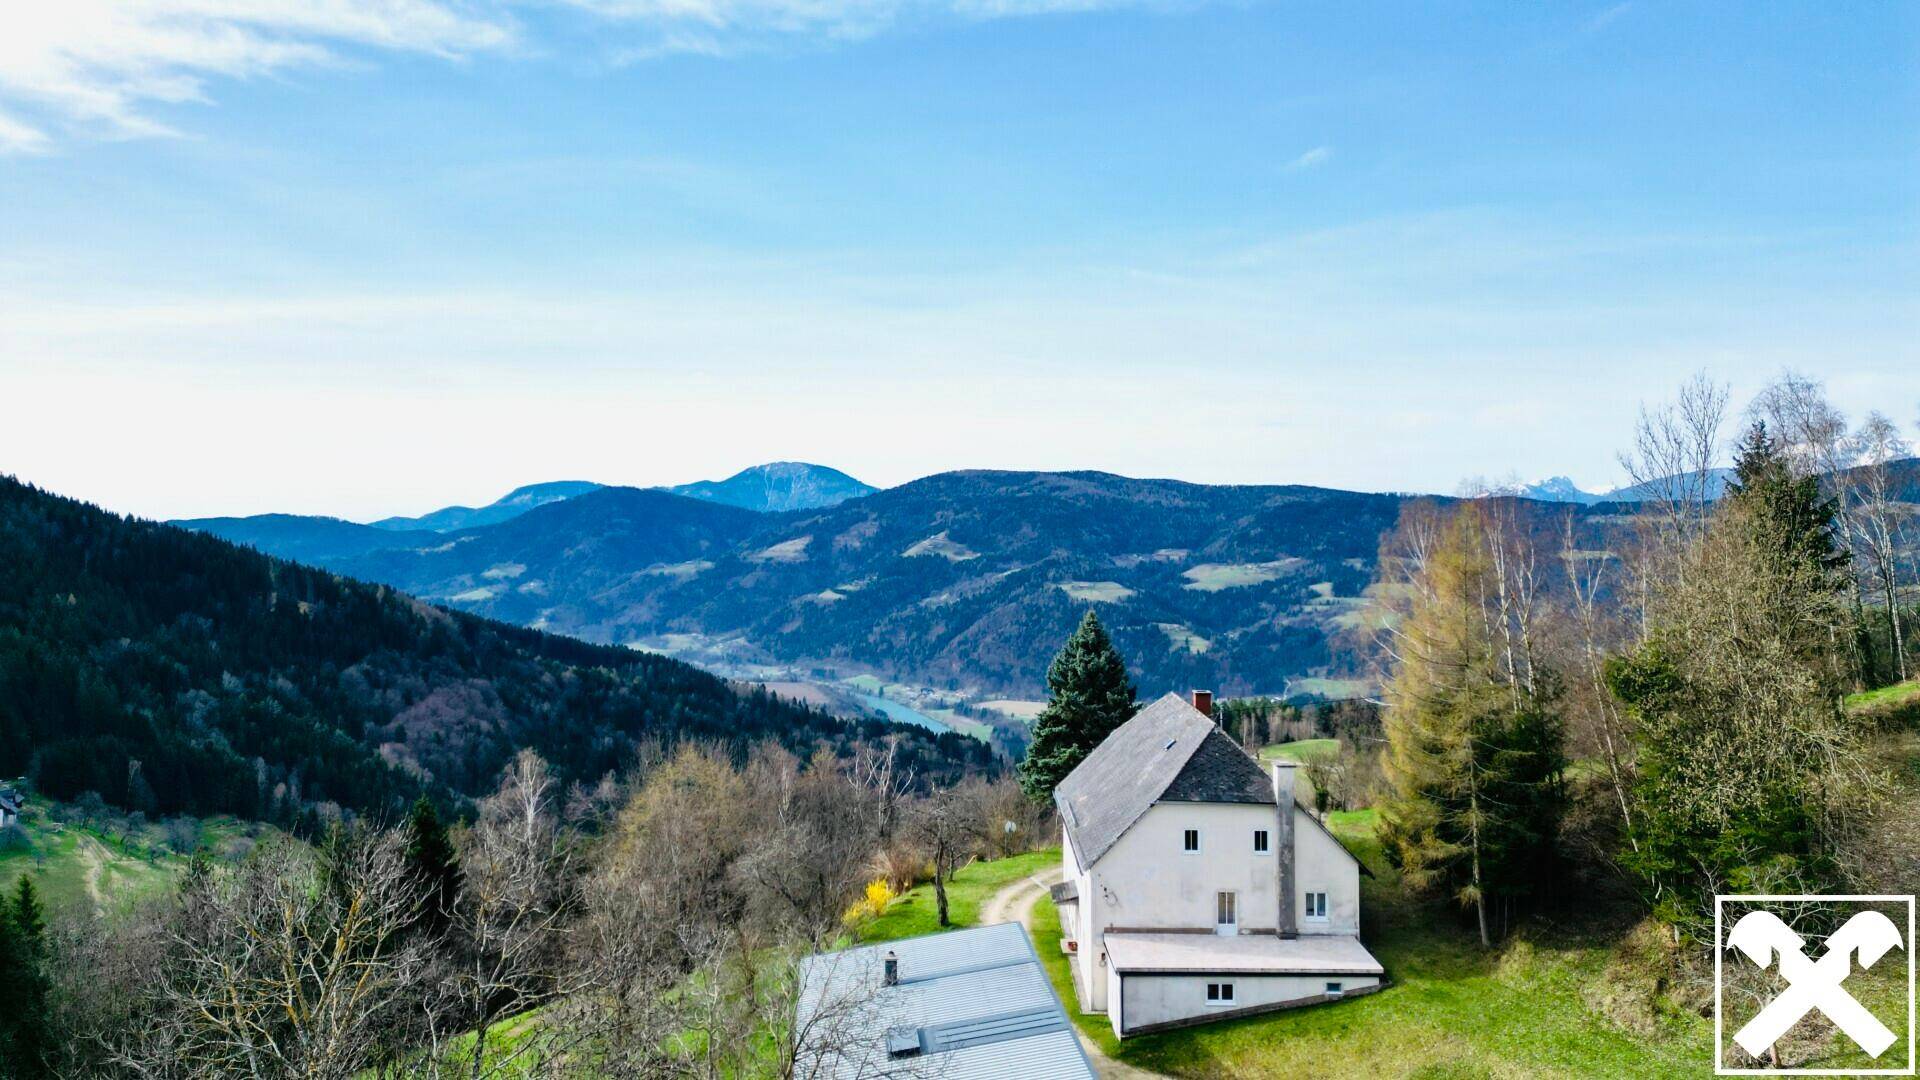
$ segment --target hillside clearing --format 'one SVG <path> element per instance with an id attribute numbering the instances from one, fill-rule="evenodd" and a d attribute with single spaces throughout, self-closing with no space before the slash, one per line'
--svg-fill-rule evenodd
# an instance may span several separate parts
<path id="1" fill-rule="evenodd" d="M 1176 623 L 1156 623 L 1155 626 L 1167 637 L 1170 647 L 1176 651 L 1184 651 L 1197 655 L 1205 654 L 1212 646 L 1212 641 L 1196 633 L 1187 625 Z"/>
<path id="2" fill-rule="evenodd" d="M 184 857 L 155 849 L 152 860 L 126 852 L 117 840 L 77 824 L 49 822 L 37 818 L 26 821 L 26 831 L 33 845 L 32 850 L 0 853 L 0 889 L 11 890 L 22 876 L 30 877 L 50 910 L 90 910 L 103 916 L 122 911 L 144 898 L 161 894 L 168 890 L 188 863 Z"/>
<path id="3" fill-rule="evenodd" d="M 956 562 L 971 560 L 979 557 L 979 553 L 958 542 L 951 540 L 946 532 L 944 531 L 920 541 L 902 551 L 902 557 L 938 556 Z"/>
<path id="4" fill-rule="evenodd" d="M 1066 595 L 1075 600 L 1086 602 L 1111 603 L 1123 601 L 1134 595 L 1134 590 L 1113 581 L 1068 581 L 1055 583 Z"/>
<path id="5" fill-rule="evenodd" d="M 1189 590 L 1211 592 L 1260 584 L 1274 580 L 1304 561 L 1293 558 L 1282 558 L 1274 561 L 1258 563 L 1210 563 L 1197 565 L 1182 572 L 1189 582 L 1182 587 Z"/>
<path id="6" fill-rule="evenodd" d="M 1301 762 L 1316 759 L 1336 756 L 1339 751 L 1339 740 L 1334 738 L 1317 738 L 1270 745 L 1261 749 L 1258 756 L 1264 762 L 1269 762 L 1277 758 L 1284 758 Z"/>

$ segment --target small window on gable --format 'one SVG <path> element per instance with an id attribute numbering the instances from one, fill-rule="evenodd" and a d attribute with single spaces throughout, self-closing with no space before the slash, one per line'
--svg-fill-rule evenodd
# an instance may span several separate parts
<path id="1" fill-rule="evenodd" d="M 1268 853 L 1270 849 L 1269 831 L 1263 829 L 1253 831 L 1253 849 L 1255 853 L 1260 854 Z"/>
<path id="2" fill-rule="evenodd" d="M 1197 853 L 1200 849 L 1199 831 L 1195 829 L 1186 829 L 1183 833 L 1182 850 L 1186 853 Z"/>
<path id="3" fill-rule="evenodd" d="M 1234 984 L 1230 982 L 1224 983 L 1208 983 L 1206 996 L 1209 1004 L 1216 1005 L 1229 1005 L 1235 1002 L 1235 995 Z"/>
<path id="4" fill-rule="evenodd" d="M 1327 919 L 1327 894 L 1323 892 L 1309 892 L 1305 894 L 1304 917 L 1310 919 Z"/>

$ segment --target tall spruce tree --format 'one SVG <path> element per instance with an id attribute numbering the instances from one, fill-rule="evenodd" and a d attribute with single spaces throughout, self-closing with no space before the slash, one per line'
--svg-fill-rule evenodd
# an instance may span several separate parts
<path id="1" fill-rule="evenodd" d="M 446 827 L 440 820 L 435 805 L 423 794 L 414 804 L 408 816 L 406 857 L 425 893 L 420 926 L 437 935 L 444 930 L 461 886 L 461 873 L 456 852 Z"/>
<path id="2" fill-rule="evenodd" d="M 1020 768 L 1020 781 L 1028 797 L 1038 803 L 1050 802 L 1054 788 L 1089 752 L 1136 711 L 1135 691 L 1121 657 L 1095 613 L 1090 609 L 1052 662 L 1047 673 L 1050 701 L 1034 721 L 1031 742 Z"/>
<path id="3" fill-rule="evenodd" d="M 1821 490 L 1819 476 L 1799 474 L 1763 422 L 1754 422 L 1737 447 L 1733 478 L 1729 482 L 1729 498 L 1743 506 L 1750 516 L 1749 525 L 1761 553 L 1815 578 L 1842 573 L 1851 558 L 1835 534 L 1839 503 Z M 1836 589 L 1844 584 L 1836 579 Z"/>
<path id="4" fill-rule="evenodd" d="M 21 876 L 11 898 L 0 898 L 0 1002 L 0 1076 L 8 1080 L 31 1080 L 53 1076 L 54 1050 L 48 1001 L 49 979 L 46 971 L 43 909 L 29 877 Z"/>
<path id="5" fill-rule="evenodd" d="M 1453 899 L 1475 914 L 1482 945 L 1492 945 L 1492 919 L 1509 912 L 1552 873 L 1560 822 L 1567 805 L 1563 735 L 1552 674 L 1531 664 L 1513 671 L 1500 609 L 1488 600 L 1500 592 L 1490 535 L 1477 504 L 1465 504 L 1442 525 L 1413 582 L 1415 600 L 1394 635 L 1396 663 L 1387 687 L 1385 771 L 1394 791 L 1382 808 L 1382 836 L 1386 851 L 1413 889 Z"/>

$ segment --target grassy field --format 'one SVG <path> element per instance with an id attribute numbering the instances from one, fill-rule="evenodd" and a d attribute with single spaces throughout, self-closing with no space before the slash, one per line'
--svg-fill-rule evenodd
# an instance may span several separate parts
<path id="1" fill-rule="evenodd" d="M 947 887 L 950 920 L 954 928 L 975 925 L 982 904 L 1007 884 L 1059 865 L 1060 855 L 1058 847 L 998 860 L 972 863 L 956 871 Z M 930 883 L 917 886 L 894 901 L 885 913 L 860 928 L 859 937 L 864 941 L 894 940 L 938 931 L 937 905 L 933 887 Z"/>
<path id="2" fill-rule="evenodd" d="M 1011 699 L 994 699 L 978 702 L 979 707 L 991 710 L 1015 719 L 1030 720 L 1037 716 L 1044 708 L 1048 702 L 1042 701 Z"/>
<path id="3" fill-rule="evenodd" d="M 1189 582 L 1182 587 L 1192 591 L 1213 592 L 1265 583 L 1277 578 L 1300 563 L 1299 559 L 1284 558 L 1276 561 L 1261 563 L 1203 564 L 1192 567 L 1182 572 Z"/>
<path id="4" fill-rule="evenodd" d="M 1409 901 L 1377 850 L 1371 811 L 1332 814 L 1333 829 L 1365 858 L 1379 879 L 1363 879 L 1367 942 L 1394 980 L 1389 988 L 1364 998 L 1118 1041 L 1104 1016 L 1074 1016 L 1081 1029 L 1112 1058 L 1180 1077 L 1347 1076 L 1444 1078 L 1530 1076 L 1631 1077 L 1711 1074 L 1711 1027 L 1696 1018 L 1672 1020 L 1654 1036 L 1636 1036 L 1611 1025 L 1586 1007 L 1582 993 L 1597 982 L 1610 954 L 1607 941 L 1535 932 L 1491 953 L 1480 951 L 1469 930 L 1447 912 Z M 1074 1001 L 1066 959 L 1060 952 L 1058 914 L 1044 897 L 1035 911 L 1035 942 L 1063 1001 Z"/>
<path id="5" fill-rule="evenodd" d="M 85 905 L 105 915 L 120 910 L 142 898 L 168 889 L 186 864 L 186 859 L 170 853 L 156 853 L 151 861 L 145 857 L 145 842 L 139 855 L 121 848 L 118 838 L 75 825 L 50 822 L 36 815 L 25 822 L 33 850 L 0 853 L 0 888 L 11 891 L 20 877 L 28 876 L 50 909 L 67 909 Z"/>
<path id="6" fill-rule="evenodd" d="M 984 742 L 991 740 L 993 730 L 991 726 L 983 722 L 961 715 L 952 709 L 923 709 L 923 713 L 955 730 Z"/>
<path id="7" fill-rule="evenodd" d="M 1075 601 L 1109 603 L 1120 602 L 1134 595 L 1134 591 L 1116 582 L 1108 581 L 1069 581 L 1054 584 Z"/>
<path id="8" fill-rule="evenodd" d="M 1303 762 L 1316 758 L 1336 756 L 1339 751 L 1339 740 L 1332 738 L 1318 738 L 1270 745 L 1261 749 L 1258 756 L 1262 762 L 1270 762 L 1278 757 Z"/>
<path id="9" fill-rule="evenodd" d="M 1850 710 L 1881 709 L 1920 701 L 1920 678 L 1847 696 L 1843 704 Z"/>

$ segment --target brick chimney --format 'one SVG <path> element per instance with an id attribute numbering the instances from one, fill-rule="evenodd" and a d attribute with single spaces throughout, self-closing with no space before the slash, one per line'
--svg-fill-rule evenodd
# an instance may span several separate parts
<path id="1" fill-rule="evenodd" d="M 1191 693 L 1191 704 L 1196 710 L 1210 718 L 1213 714 L 1213 693 L 1209 690 L 1193 689 Z"/>
<path id="2" fill-rule="evenodd" d="M 1294 829 L 1296 804 L 1294 795 L 1297 763 L 1286 758 L 1277 758 L 1270 764 L 1277 810 L 1275 849 L 1279 900 L 1278 927 L 1279 935 L 1284 938 L 1297 937 L 1298 929 L 1296 916 L 1297 908 Z"/>

